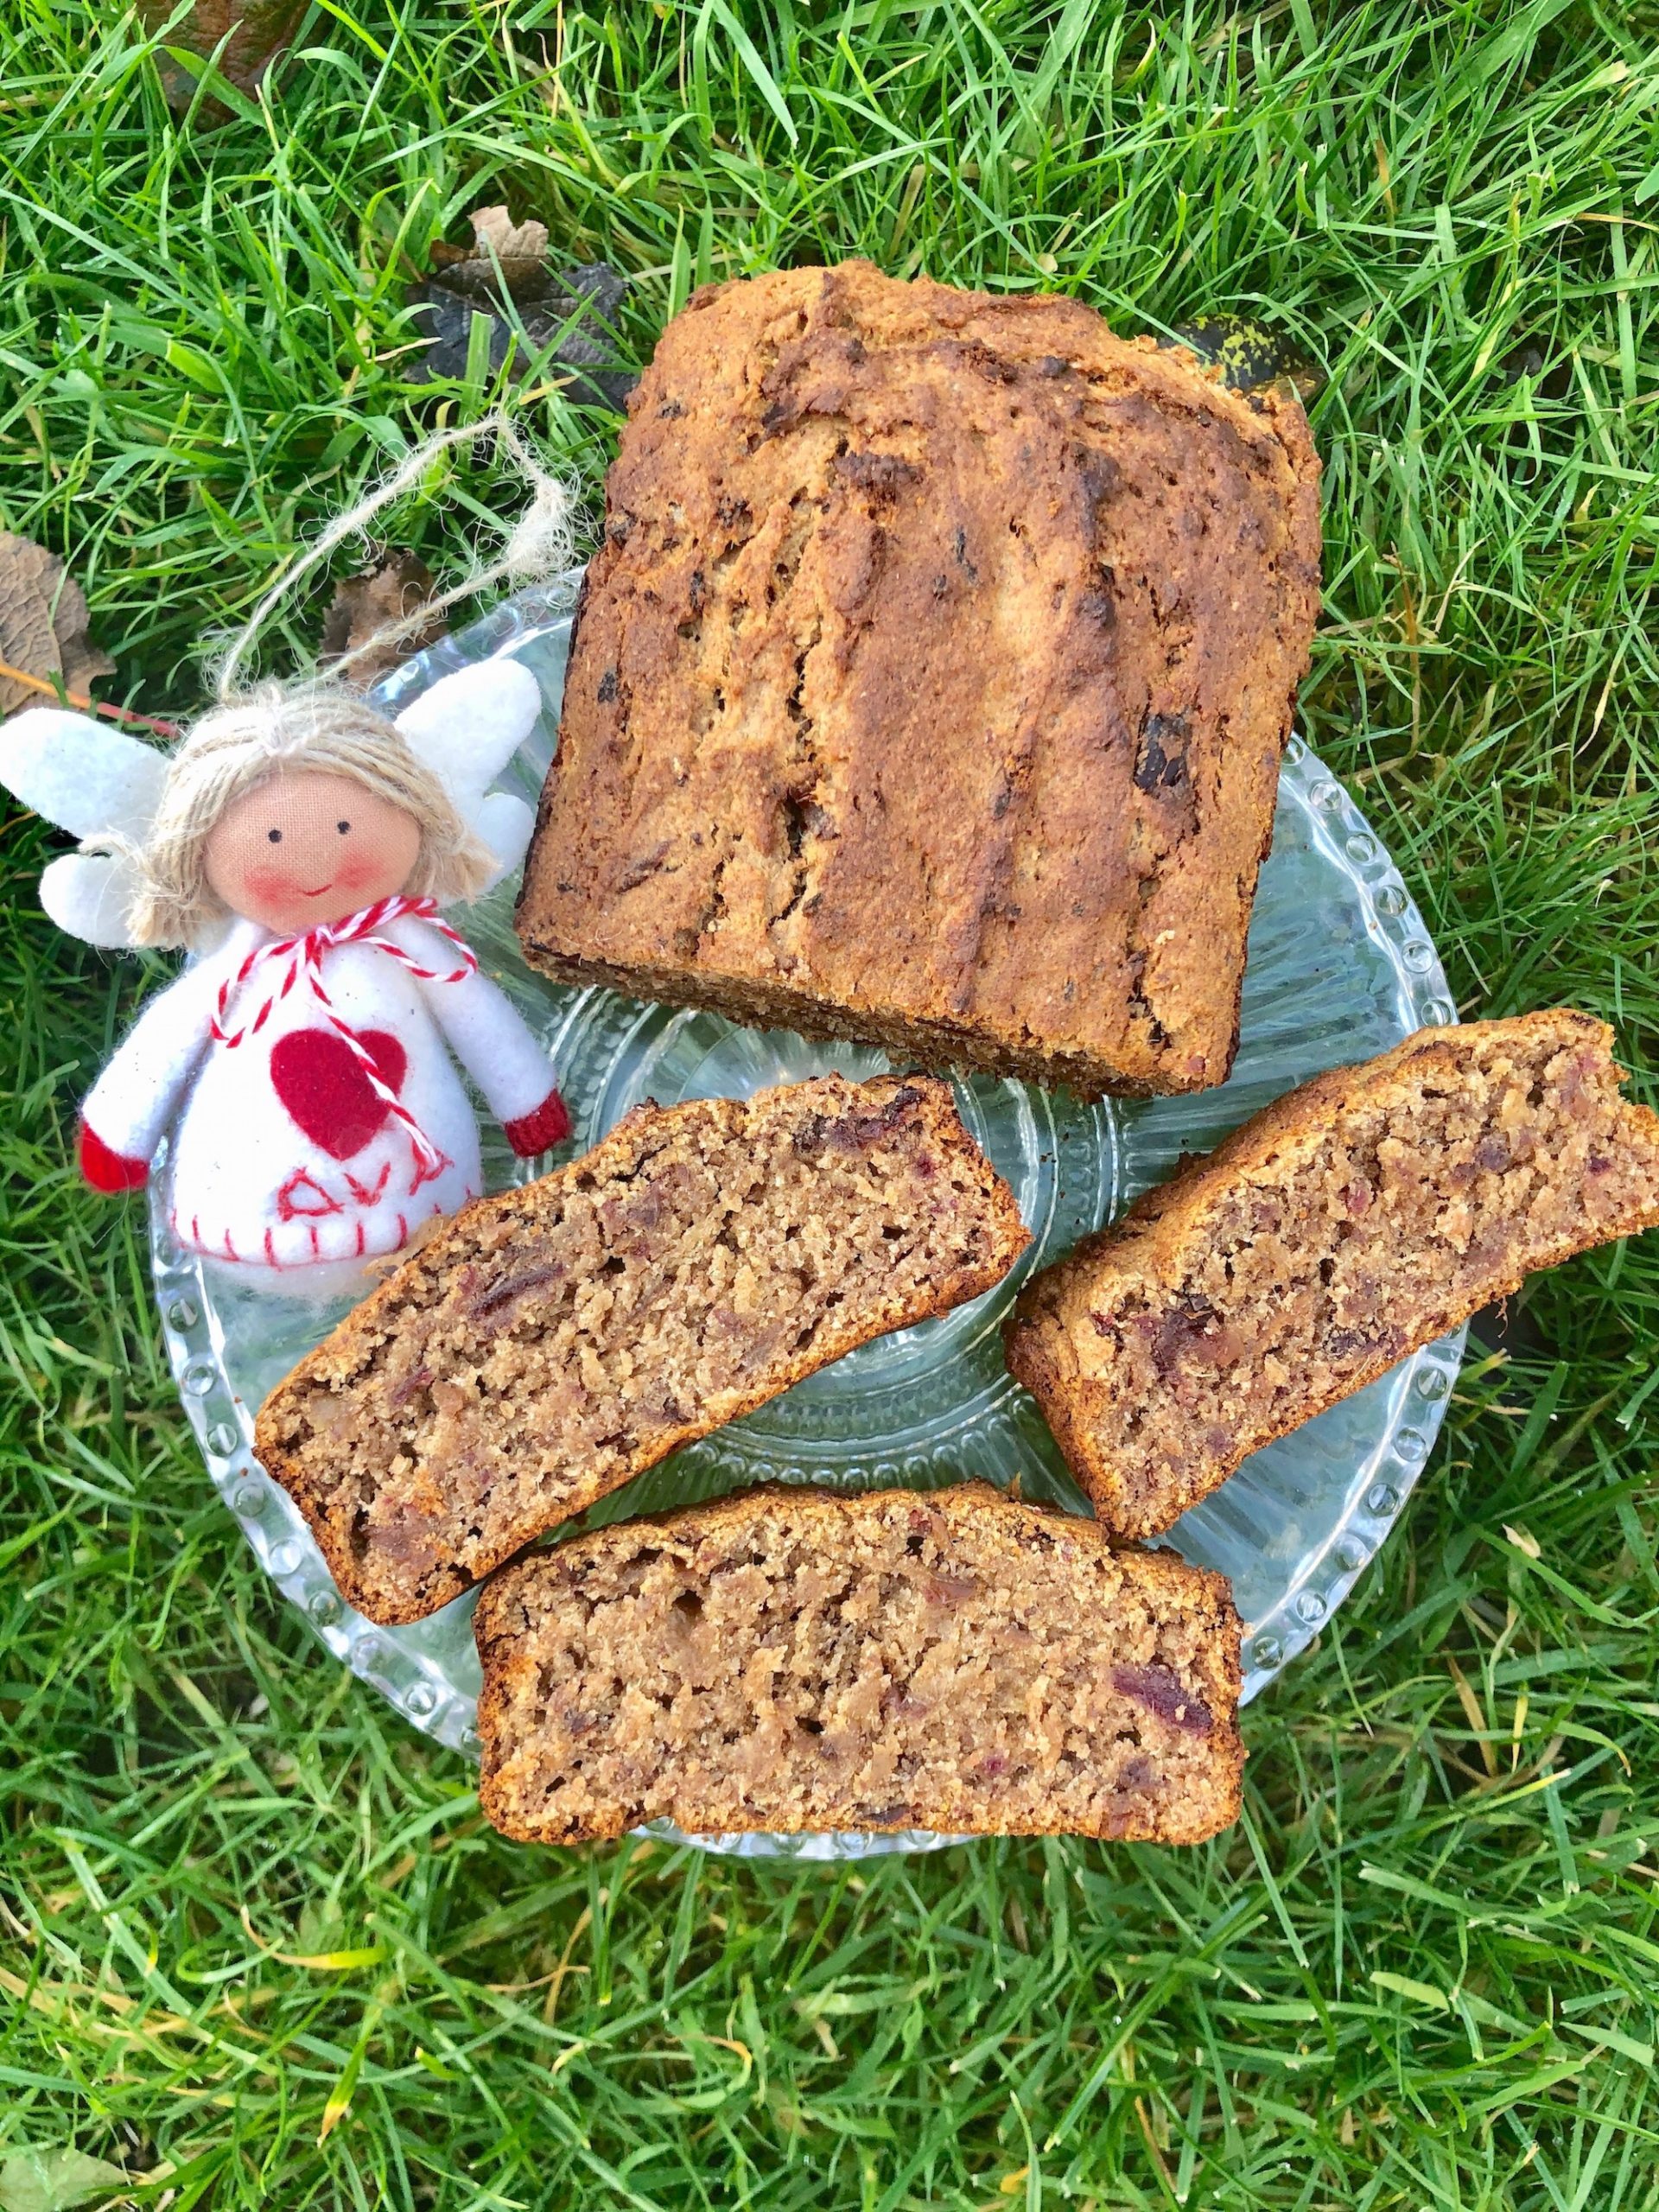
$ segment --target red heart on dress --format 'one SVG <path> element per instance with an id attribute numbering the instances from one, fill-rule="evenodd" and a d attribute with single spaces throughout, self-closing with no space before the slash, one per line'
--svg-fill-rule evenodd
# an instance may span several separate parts
<path id="1" fill-rule="evenodd" d="M 271 1080 L 283 1106 L 304 1135 L 335 1160 L 346 1160 L 366 1146 L 385 1122 L 389 1109 L 371 1086 L 366 1073 L 342 1035 L 332 1030 L 308 1028 L 287 1032 L 272 1046 L 270 1060 Z M 401 1090 L 408 1061 L 404 1047 L 395 1035 L 379 1029 L 357 1033 L 358 1042 L 368 1051 L 379 1080 L 395 1093 Z"/>

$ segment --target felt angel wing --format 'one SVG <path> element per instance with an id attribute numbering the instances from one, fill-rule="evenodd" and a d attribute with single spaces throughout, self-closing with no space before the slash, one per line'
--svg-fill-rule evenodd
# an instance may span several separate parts
<path id="1" fill-rule="evenodd" d="M 22 804 L 79 838 L 120 837 L 139 845 L 145 840 L 168 772 L 167 756 L 144 743 L 92 717 L 62 709 L 30 709 L 0 725 L 0 781 Z M 130 948 L 127 918 L 138 884 L 130 861 L 118 853 L 67 855 L 51 862 L 41 874 L 40 891 L 43 908 L 60 928 L 99 947 Z"/>
<path id="2" fill-rule="evenodd" d="M 498 864 L 492 882 L 498 882 L 523 860 L 534 825 L 533 809 L 512 793 L 490 791 L 489 786 L 527 736 L 543 709 L 537 680 L 521 663 L 500 658 L 454 672 L 434 683 L 397 718 L 397 726 L 417 756 L 443 783 L 461 816 L 489 846 Z"/>

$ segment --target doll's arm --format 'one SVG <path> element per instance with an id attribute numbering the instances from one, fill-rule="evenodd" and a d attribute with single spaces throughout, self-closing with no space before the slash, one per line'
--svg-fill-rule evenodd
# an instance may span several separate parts
<path id="1" fill-rule="evenodd" d="M 150 1003 L 105 1068 L 82 1105 L 78 1156 L 83 1177 L 95 1189 L 110 1194 L 140 1188 L 147 1180 L 149 1161 L 206 1046 L 217 979 L 217 963 L 207 963 L 187 972 Z"/>
<path id="2" fill-rule="evenodd" d="M 534 1157 L 570 1134 L 570 1117 L 555 1083 L 548 1057 L 505 993 L 480 972 L 460 982 L 423 982 L 429 1004 L 455 1053 L 501 1123 L 511 1145 L 520 1157 Z"/>

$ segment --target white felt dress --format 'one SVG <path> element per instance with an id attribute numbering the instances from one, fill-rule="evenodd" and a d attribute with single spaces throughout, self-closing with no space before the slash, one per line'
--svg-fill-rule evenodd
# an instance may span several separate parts
<path id="1" fill-rule="evenodd" d="M 216 1041 L 212 1027 L 221 987 L 270 933 L 243 920 L 220 948 L 195 964 L 147 1009 L 84 1102 L 84 1120 L 99 1140 L 126 1160 L 149 1162 L 174 1120 L 170 1204 L 174 1229 L 181 1244 L 219 1262 L 253 1270 L 294 1270 L 395 1252 L 428 1217 L 449 1213 L 482 1189 L 477 1120 L 450 1055 L 453 1051 L 504 1125 L 537 1112 L 554 1086 L 549 1058 L 499 987 L 475 971 L 461 981 L 420 980 L 391 955 L 361 942 L 342 944 L 324 954 L 321 976 L 333 1010 L 371 1053 L 378 1074 L 418 1125 L 424 1147 L 388 1109 L 302 979 L 276 1001 L 257 1033 L 246 1027 L 283 976 L 275 961 L 257 970 L 227 1005 L 222 1026 L 238 1043 Z M 421 966 L 447 976 L 458 966 L 454 944 L 418 918 L 403 917 L 383 930 Z"/>

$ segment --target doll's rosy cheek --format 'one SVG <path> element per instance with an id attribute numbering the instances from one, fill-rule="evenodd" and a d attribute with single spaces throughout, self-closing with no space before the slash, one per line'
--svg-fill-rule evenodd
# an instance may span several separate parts
<path id="1" fill-rule="evenodd" d="M 336 887 L 346 893 L 365 888 L 378 883 L 396 864 L 395 856 L 369 844 L 364 849 L 349 856 L 337 869 L 334 880 Z"/>
<path id="2" fill-rule="evenodd" d="M 392 803 L 372 798 L 359 804 L 333 858 L 332 880 L 337 890 L 348 896 L 371 899 L 402 889 L 419 859 L 421 832 L 414 816 Z"/>
<path id="3" fill-rule="evenodd" d="M 240 872 L 241 899 L 247 903 L 263 906 L 279 905 L 294 899 L 301 887 L 291 871 L 266 867 L 248 866 Z M 240 902 L 233 896 L 230 901 L 233 906 Z"/>

